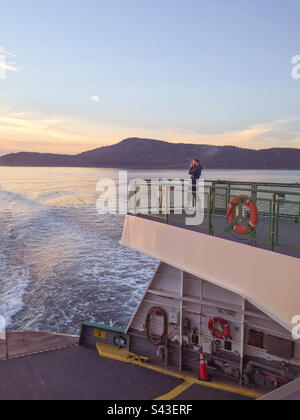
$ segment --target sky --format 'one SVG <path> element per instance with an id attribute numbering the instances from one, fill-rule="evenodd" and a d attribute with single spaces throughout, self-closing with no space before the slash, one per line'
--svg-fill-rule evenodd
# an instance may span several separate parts
<path id="1" fill-rule="evenodd" d="M 226 145 L 260 149 L 274 147 L 300 147 L 300 0 L 90 0 L 11 0 L 1 4 L 0 36 L 0 154 L 22 151 L 31 151 L 73 154 L 105 145 L 113 144 L 127 137 L 141 137 L 188 143 Z"/>

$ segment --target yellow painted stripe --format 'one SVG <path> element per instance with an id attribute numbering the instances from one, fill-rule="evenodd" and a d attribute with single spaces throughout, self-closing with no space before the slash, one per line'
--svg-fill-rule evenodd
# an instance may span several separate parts
<path id="1" fill-rule="evenodd" d="M 38 354 L 48 353 L 60 350 L 74 348 L 72 347 L 76 347 L 80 346 L 78 344 L 74 344 L 74 345 L 63 346 L 55 348 L 38 351 L 36 352 L 28 353 L 20 355 L 13 356 L 9 356 L 8 359 L 0 359 L 1 361 L 5 361 L 10 360 L 23 358 L 31 356 L 40 355 Z"/>
<path id="2" fill-rule="evenodd" d="M 160 401 L 158 400 L 165 401 L 171 401 L 193 385 L 192 383 L 185 382 L 181 384 L 168 393 L 162 396 L 155 399 L 155 400 Z"/>
<path id="3" fill-rule="evenodd" d="M 96 346 L 100 356 L 111 359 L 126 363 L 130 363 L 142 367 L 183 380 L 191 384 L 195 384 L 224 391 L 231 393 L 236 394 L 255 399 L 261 398 L 263 394 L 257 392 L 249 389 L 237 386 L 231 386 L 226 384 L 211 382 L 204 382 L 197 379 L 180 373 L 174 372 L 162 367 L 152 365 L 145 362 L 137 361 L 132 357 L 132 353 L 130 353 L 125 349 L 120 350 L 120 353 L 118 353 L 118 349 L 112 346 L 99 343 L 97 343 Z M 140 356 L 136 356 L 137 360 Z"/>

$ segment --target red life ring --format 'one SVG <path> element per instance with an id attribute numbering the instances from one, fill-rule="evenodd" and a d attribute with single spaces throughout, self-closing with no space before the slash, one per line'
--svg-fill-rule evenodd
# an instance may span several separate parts
<path id="1" fill-rule="evenodd" d="M 228 322 L 221 318 L 212 318 L 209 322 L 209 323 L 208 327 L 213 336 L 219 339 L 226 339 L 230 337 L 230 327 L 228 323 Z"/>
<path id="2" fill-rule="evenodd" d="M 250 229 L 254 231 L 256 228 L 259 222 L 259 214 L 258 209 L 254 201 L 245 196 L 243 200 L 243 204 L 249 208 L 250 212 L 250 220 L 248 225 Z M 235 198 L 231 200 L 231 201 L 228 208 L 227 216 L 229 224 L 230 224 L 234 221 L 235 217 L 235 211 L 237 207 L 239 204 L 239 198 Z M 250 233 L 249 232 L 246 226 L 243 226 L 239 224 L 236 224 L 233 228 L 236 233 L 237 233 L 245 235 Z"/>

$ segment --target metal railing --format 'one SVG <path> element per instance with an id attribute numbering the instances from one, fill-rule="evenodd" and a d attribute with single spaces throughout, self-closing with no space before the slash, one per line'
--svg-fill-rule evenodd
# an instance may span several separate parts
<path id="1" fill-rule="evenodd" d="M 256 245 L 279 252 L 283 249 L 292 250 L 297 257 L 300 250 L 300 184 L 274 183 L 260 183 L 229 181 L 204 181 L 204 223 L 192 227 L 198 231 L 228 239 L 240 240 L 249 244 Z M 185 203 L 185 186 L 191 182 L 187 180 L 170 181 L 150 180 L 136 186 L 135 193 L 143 191 L 144 196 L 152 203 L 152 207 L 139 205 L 140 195 L 136 200 L 134 205 L 135 209 L 129 212 L 136 214 L 156 218 L 168 224 L 185 225 L 187 209 L 184 205 L 180 208 L 174 204 L 174 194 L 180 192 L 180 185 L 182 189 L 182 203 Z M 250 213 L 248 207 L 244 205 L 245 196 L 252 200 L 256 204 L 259 216 L 259 223 L 255 229 L 249 228 L 249 221 Z M 229 205 L 234 198 L 238 198 L 239 202 L 234 223 L 229 223 L 227 218 Z M 240 234 L 235 231 L 236 220 L 248 228 L 248 234 Z"/>

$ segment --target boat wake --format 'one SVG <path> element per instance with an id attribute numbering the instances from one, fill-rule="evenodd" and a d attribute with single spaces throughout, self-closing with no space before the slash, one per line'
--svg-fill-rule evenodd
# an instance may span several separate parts
<path id="1" fill-rule="evenodd" d="M 29 266 L 24 260 L 24 244 L 21 238 L 17 237 L 12 229 L 3 232 L 1 225 L 0 238 L 0 290 L 0 314 L 6 321 L 7 328 L 11 326 L 12 318 L 14 315 L 23 309 L 23 300 L 27 287 L 31 280 L 31 276 Z"/>
<path id="2" fill-rule="evenodd" d="M 125 327 L 133 313 L 146 286 L 156 267 L 156 262 L 142 255 L 119 246 L 123 223 L 123 218 L 118 216 L 97 216 L 93 200 L 88 204 L 65 206 L 48 205 L 50 196 L 44 193 L 42 198 L 48 200 L 46 205 L 40 200 L 35 201 L 18 194 L 0 190 L 0 286 L 2 291 L 0 297 L 0 315 L 5 317 L 10 328 L 17 330 L 28 330 L 58 332 L 77 335 L 80 323 L 87 320 L 121 327 Z M 50 194 L 56 199 L 59 194 Z"/>

